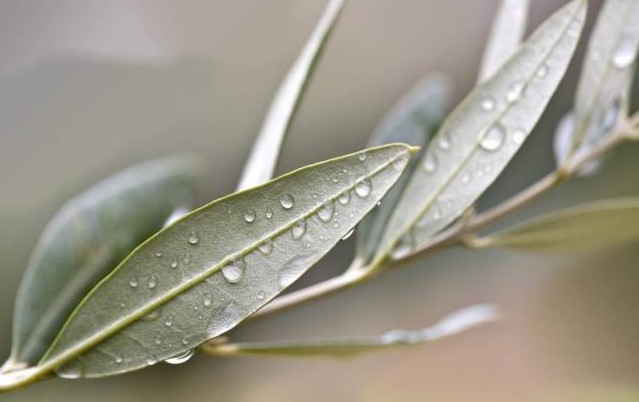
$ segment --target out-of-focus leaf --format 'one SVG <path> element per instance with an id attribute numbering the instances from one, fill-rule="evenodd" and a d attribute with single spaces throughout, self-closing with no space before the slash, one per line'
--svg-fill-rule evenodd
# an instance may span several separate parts
<path id="1" fill-rule="evenodd" d="M 393 330 L 381 336 L 344 339 L 333 339 L 300 341 L 294 342 L 288 341 L 251 343 L 209 344 L 205 345 L 205 351 L 211 354 L 223 356 L 251 355 L 275 357 L 332 357 L 339 358 L 356 356 L 365 353 L 394 349 L 399 347 L 414 346 L 431 342 L 454 335 L 475 327 L 498 319 L 498 309 L 492 305 L 475 305 L 455 312 L 447 316 L 431 327 L 413 331 L 399 330 Z"/>
<path id="2" fill-rule="evenodd" d="M 449 80 L 441 75 L 433 75 L 422 80 L 395 104 L 371 135 L 368 145 L 373 146 L 396 142 L 402 142 L 414 145 L 418 145 L 424 148 L 448 111 L 451 97 L 451 85 Z M 356 249 L 356 258 L 365 264 L 371 259 L 376 250 L 386 224 L 413 170 L 417 165 L 417 159 L 413 158 L 402 176 L 384 198 L 381 204 L 370 212 L 357 226 Z"/>
<path id="3" fill-rule="evenodd" d="M 493 22 L 489 39 L 483 55 L 478 81 L 482 82 L 494 75 L 503 65 L 517 50 L 523 37 L 525 31 L 529 2 L 528 0 L 502 0 L 499 9 Z"/>
<path id="4" fill-rule="evenodd" d="M 487 247 L 502 246 L 535 251 L 590 250 L 635 243 L 639 242 L 639 198 L 634 197 L 596 201 L 548 214 L 531 220 L 494 235 L 472 240 L 470 244 L 479 247 Z"/>
<path id="5" fill-rule="evenodd" d="M 150 161 L 127 169 L 97 184 L 65 204 L 46 227 L 33 252 L 17 294 L 13 327 L 13 342 L 11 356 L 4 369 L 36 363 L 50 345 L 63 323 L 77 304 L 95 284 L 109 272 L 136 246 L 162 227 L 163 223 L 175 209 L 185 206 L 192 201 L 195 181 L 201 162 L 193 156 L 177 155 Z"/>
<path id="6" fill-rule="evenodd" d="M 264 183 L 272 178 L 281 148 L 296 110 L 303 96 L 306 87 L 321 56 L 322 50 L 329 38 L 331 32 L 342 10 L 345 0 L 330 0 L 322 16 L 298 57 L 282 82 L 271 104 L 245 166 L 237 188 L 238 191 L 253 187 Z"/>
<path id="7" fill-rule="evenodd" d="M 390 220 L 377 252 L 375 265 L 392 253 L 393 258 L 402 258 L 424 244 L 467 210 L 500 174 L 533 129 L 564 74 L 578 41 L 585 17 L 587 1 L 577 0 L 569 3 L 546 20 L 495 75 L 473 90 L 469 95 L 444 122 L 422 157 L 421 167 L 415 169 Z"/>
<path id="8" fill-rule="evenodd" d="M 554 136 L 553 149 L 558 168 L 564 161 L 566 161 L 571 151 L 571 148 L 574 142 L 575 126 L 575 117 L 573 112 L 566 114 L 560 121 L 555 131 Z M 577 173 L 578 176 L 592 176 L 598 173 L 602 164 L 600 160 L 594 160 L 586 163 Z"/>
<path id="9" fill-rule="evenodd" d="M 202 343 L 227 331 L 245 319 L 286 288 L 333 247 L 382 197 L 401 175 L 413 150 L 404 144 L 393 144 L 370 149 L 303 168 L 258 187 L 224 197 L 192 212 L 156 234 L 137 248 L 108 276 L 97 285 L 75 310 L 37 368 L 42 373 L 55 368 L 59 375 L 67 378 L 104 376 L 138 369 L 184 353 Z"/>
<path id="10" fill-rule="evenodd" d="M 639 0 L 607 0 L 600 13 L 589 44 L 576 95 L 575 106 L 576 125 L 570 157 L 584 148 L 590 148 L 611 132 L 618 121 L 627 115 L 628 99 L 639 43 Z"/>

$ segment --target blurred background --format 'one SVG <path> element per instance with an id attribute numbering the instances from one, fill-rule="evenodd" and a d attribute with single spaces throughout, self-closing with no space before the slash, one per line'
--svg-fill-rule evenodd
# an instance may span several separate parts
<path id="1" fill-rule="evenodd" d="M 0 2 L 0 338 L 0 356 L 9 355 L 13 299 L 29 254 L 45 224 L 65 200 L 119 169 L 142 160 L 177 151 L 195 151 L 211 162 L 198 199 L 200 205 L 232 191 L 272 95 L 324 8 L 325 0 L 191 0 L 29 1 L 7 0 Z M 502 250 L 480 252 L 452 249 L 413 263 L 354 289 L 238 328 L 231 333 L 234 340 L 278 340 L 382 333 L 393 328 L 423 328 L 456 309 L 479 302 L 500 303 L 505 314 L 503 320 L 433 345 L 376 354 L 352 360 L 238 358 L 225 359 L 196 355 L 189 363 L 178 366 L 159 365 L 131 374 L 99 380 L 52 380 L 0 397 L 4 401 L 379 401 L 639 401 L 639 291 L 639 248 L 633 247 L 594 254 L 545 256 Z M 350 0 L 327 48 L 283 150 L 278 173 L 363 148 L 370 132 L 389 107 L 419 79 L 431 72 L 446 72 L 454 81 L 457 102 L 471 89 L 498 0 Z M 538 127 L 502 177 L 480 201 L 486 207 L 518 191 L 553 168 L 552 132 L 560 117 L 570 108 L 579 65 L 575 62 Z M 613 196 L 639 194 L 637 146 L 627 146 L 614 154 L 598 177 L 573 180 L 506 221 L 512 221 L 574 203 Z M 352 258 L 353 243 L 351 239 L 342 243 L 295 286 L 301 286 L 338 274 Z M 560 0 L 533 0 L 529 31 L 565 2 Z M 589 31 L 601 1 L 590 1 Z"/>

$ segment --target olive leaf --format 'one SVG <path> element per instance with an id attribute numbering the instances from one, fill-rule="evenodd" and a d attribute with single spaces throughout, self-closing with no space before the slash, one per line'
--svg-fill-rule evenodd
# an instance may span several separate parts
<path id="1" fill-rule="evenodd" d="M 67 378 L 104 376 L 141 368 L 183 353 L 207 340 L 224 333 L 248 317 L 292 283 L 336 244 L 382 197 L 401 175 L 414 149 L 402 144 L 393 144 L 370 149 L 303 168 L 257 187 L 222 198 L 192 212 L 147 240 L 126 258 L 111 274 L 101 281 L 77 307 L 38 366 L 40 372 L 56 369 L 59 375 Z"/>
<path id="2" fill-rule="evenodd" d="M 528 9 L 529 7 L 529 0 L 502 0 L 492 26 L 488 42 L 483 54 L 482 61 L 478 78 L 478 82 L 482 82 L 494 75 L 511 56 L 515 53 L 519 46 L 525 32 Z"/>
<path id="3" fill-rule="evenodd" d="M 45 228 L 32 254 L 17 294 L 13 326 L 13 340 L 11 356 L 3 369 L 23 367 L 36 362 L 42 356 L 73 309 L 86 293 L 138 244 L 158 230 L 175 209 L 182 207 L 192 201 L 195 180 L 201 164 L 200 160 L 188 155 L 173 155 L 133 166 L 97 184 L 66 203 Z"/>
<path id="4" fill-rule="evenodd" d="M 533 129 L 564 74 L 578 41 L 585 18 L 587 3 L 582 0 L 577 0 L 569 3 L 546 20 L 495 75 L 474 89 L 444 122 L 422 157 L 420 168 L 415 169 L 388 224 L 376 256 L 374 265 L 385 259 L 391 252 L 394 258 L 402 258 L 424 244 L 467 210 L 500 174 Z"/>
<path id="5" fill-rule="evenodd" d="M 445 338 L 498 319 L 498 310 L 496 306 L 487 304 L 481 304 L 464 308 L 448 315 L 431 327 L 411 331 L 401 330 L 390 331 L 380 336 L 343 339 L 327 339 L 300 341 L 260 342 L 207 344 L 204 349 L 207 353 L 220 356 L 254 355 L 274 357 L 331 357 L 338 358 L 353 357 L 361 354 L 424 344 Z"/>
<path id="6" fill-rule="evenodd" d="M 627 115 L 629 93 L 639 44 L 639 0 L 607 0 L 600 13 L 588 47 L 577 90 L 575 102 L 575 128 L 572 138 L 571 151 L 564 160 L 558 160 L 559 165 L 575 155 L 586 151 L 611 132 L 616 124 Z"/>
<path id="7" fill-rule="evenodd" d="M 322 50 L 327 41 L 344 5 L 345 0 L 330 0 L 322 16 L 311 35 L 281 84 L 271 104 L 243 171 L 237 189 L 239 191 L 261 184 L 271 179 L 273 175 L 281 147 L 297 108 L 302 98 L 306 87 L 322 54 Z"/>
<path id="8" fill-rule="evenodd" d="M 574 142 L 575 118 L 574 113 L 570 112 L 562 117 L 555 130 L 553 142 L 553 150 L 558 169 L 562 162 L 567 160 Z M 598 173 L 601 168 L 602 161 L 598 159 L 586 162 L 575 174 L 583 177 L 592 176 Z"/>
<path id="9" fill-rule="evenodd" d="M 632 197 L 591 202 L 548 214 L 523 223 L 490 236 L 469 240 L 470 245 L 479 248 L 501 246 L 534 251 L 590 250 L 630 244 L 639 242 L 639 198 Z"/>
<path id="10" fill-rule="evenodd" d="M 441 75 L 431 75 L 419 82 L 395 104 L 372 133 L 368 146 L 374 146 L 396 142 L 402 142 L 425 147 L 448 111 L 452 92 L 449 79 Z M 380 205 L 369 213 L 357 226 L 355 256 L 364 264 L 368 263 L 377 249 L 386 224 L 395 207 L 412 171 L 416 166 L 417 159 L 413 158 L 399 180 L 387 194 Z"/>

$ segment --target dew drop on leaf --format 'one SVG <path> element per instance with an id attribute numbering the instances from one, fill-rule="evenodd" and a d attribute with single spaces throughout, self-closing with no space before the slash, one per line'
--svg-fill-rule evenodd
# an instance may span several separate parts
<path id="1" fill-rule="evenodd" d="M 254 210 L 250 209 L 246 211 L 245 210 L 244 217 L 245 222 L 250 223 L 254 222 L 256 217 L 256 214 Z"/>
<path id="2" fill-rule="evenodd" d="M 616 68 L 620 69 L 624 69 L 629 67 L 634 61 L 636 57 L 636 53 L 637 49 L 633 42 L 628 40 L 623 40 L 619 45 L 615 51 L 613 58 L 613 63 Z"/>
<path id="3" fill-rule="evenodd" d="M 513 102 L 519 99 L 520 98 L 524 87 L 522 83 L 520 82 L 516 82 L 512 84 L 511 84 L 508 89 L 506 95 L 506 97 L 509 102 Z"/>
<path id="4" fill-rule="evenodd" d="M 518 144 L 518 145 L 523 143 L 526 137 L 526 133 L 525 130 L 521 129 L 516 129 L 512 134 L 512 138 L 515 143 Z"/>
<path id="5" fill-rule="evenodd" d="M 491 111 L 495 109 L 496 103 L 495 99 L 492 97 L 488 96 L 481 101 L 481 106 L 482 110 L 487 111 Z"/>
<path id="6" fill-rule="evenodd" d="M 443 134 L 439 139 L 437 143 L 438 147 L 442 150 L 446 151 L 446 150 L 450 149 L 451 145 L 451 142 L 449 137 L 447 134 Z"/>
<path id="7" fill-rule="evenodd" d="M 354 232 L 354 228 L 352 229 L 345 234 L 341 239 L 342 240 L 346 240 L 351 237 Z"/>
<path id="8" fill-rule="evenodd" d="M 137 288 L 139 286 L 139 282 L 137 278 L 133 278 L 129 281 L 129 285 L 133 288 Z"/>
<path id="9" fill-rule="evenodd" d="M 430 153 L 427 153 L 424 158 L 423 165 L 422 163 L 423 168 L 426 173 L 433 173 L 436 171 L 437 167 L 437 160 L 434 154 Z"/>
<path id="10" fill-rule="evenodd" d="M 273 249 L 273 246 L 271 240 L 266 240 L 258 246 L 258 249 L 262 254 L 267 255 L 271 253 Z"/>
<path id="11" fill-rule="evenodd" d="M 289 194 L 283 194 L 280 199 L 280 203 L 283 208 L 287 210 L 292 208 L 294 205 L 294 201 L 293 197 Z"/>
<path id="12" fill-rule="evenodd" d="M 346 191 L 338 196 L 338 202 L 342 205 L 346 205 L 350 202 L 350 198 L 351 198 L 350 192 Z"/>
<path id="13" fill-rule="evenodd" d="M 505 131 L 504 127 L 500 124 L 496 123 L 489 128 L 483 135 L 480 144 L 482 148 L 488 151 L 495 151 L 501 147 L 504 142 L 505 136 Z"/>
<path id="14" fill-rule="evenodd" d="M 292 229 L 292 233 L 293 239 L 297 240 L 299 239 L 305 234 L 306 230 L 306 222 L 303 218 L 294 225 Z"/>
<path id="15" fill-rule="evenodd" d="M 151 290 L 155 288 L 157 284 L 157 281 L 155 276 L 151 276 L 147 282 L 147 288 Z"/>
<path id="16" fill-rule="evenodd" d="M 355 184 L 355 191 L 358 196 L 362 198 L 368 197 L 370 195 L 372 188 L 372 184 L 370 180 L 369 179 L 365 179 Z"/>
<path id="17" fill-rule="evenodd" d="M 542 78 L 546 77 L 548 74 L 548 67 L 546 64 L 542 64 L 541 66 L 536 72 L 537 77 Z"/>
<path id="18" fill-rule="evenodd" d="M 318 216 L 321 221 L 324 222 L 329 222 L 333 216 L 335 209 L 335 207 L 332 201 L 329 201 L 321 207 L 318 212 Z"/>
<path id="19" fill-rule="evenodd" d="M 193 245 L 197 245 L 199 241 L 199 237 L 197 233 L 196 232 L 192 232 L 189 237 L 188 240 L 189 244 Z"/>
<path id="20" fill-rule="evenodd" d="M 241 279 L 243 275 L 244 270 L 246 266 L 246 262 L 240 258 L 228 264 L 222 268 L 222 274 L 225 280 L 229 283 L 233 284 L 238 283 Z"/>
<path id="21" fill-rule="evenodd" d="M 169 359 L 165 360 L 166 363 L 171 364 L 180 364 L 184 363 L 190 359 L 194 354 L 195 353 L 195 349 L 190 349 Z"/>
<path id="22" fill-rule="evenodd" d="M 271 209 L 267 209 L 265 213 L 265 215 L 267 219 L 271 219 L 273 216 L 273 211 Z"/>

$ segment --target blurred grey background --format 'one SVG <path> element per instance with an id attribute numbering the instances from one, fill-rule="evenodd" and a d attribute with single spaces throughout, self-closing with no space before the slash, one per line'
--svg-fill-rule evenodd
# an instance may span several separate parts
<path id="1" fill-rule="evenodd" d="M 46 223 L 64 201 L 110 173 L 144 159 L 177 151 L 193 151 L 202 154 L 211 162 L 199 198 L 200 205 L 232 191 L 271 97 L 326 4 L 325 0 L 48 1 L 4 0 L 0 7 L 0 356 L 9 355 L 13 298 L 31 249 Z M 224 360 L 199 355 L 182 366 L 159 365 L 133 374 L 92 381 L 49 381 L 0 397 L 4 401 L 183 401 L 426 401 L 639 401 L 639 324 L 635 318 L 639 302 L 639 249 L 634 247 L 597 254 L 546 256 L 499 250 L 476 253 L 455 248 L 382 276 L 368 284 L 232 331 L 237 340 L 272 340 L 381 333 L 392 328 L 422 328 L 455 309 L 477 302 L 498 302 L 504 307 L 504 320 L 431 346 L 377 354 L 346 361 L 243 358 Z M 457 101 L 473 87 L 483 45 L 498 1 L 494 0 L 350 0 L 314 77 L 283 152 L 278 173 L 359 149 L 383 114 L 411 85 L 430 72 L 445 72 L 454 79 Z M 539 126 L 505 174 L 481 201 L 488 206 L 519 190 L 552 168 L 551 135 L 559 117 L 570 108 L 579 65 L 575 62 Z M 637 147 L 632 145 L 616 152 L 598 177 L 571 181 L 515 216 L 513 220 L 584 200 L 639 193 Z M 298 287 L 339 273 L 349 263 L 353 245 L 351 240 L 342 243 L 301 281 Z M 533 28 L 565 2 L 558 0 L 534 0 L 529 23 Z M 601 2 L 590 1 L 590 25 Z"/>

